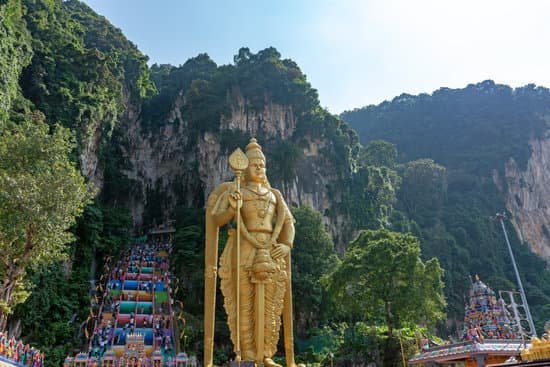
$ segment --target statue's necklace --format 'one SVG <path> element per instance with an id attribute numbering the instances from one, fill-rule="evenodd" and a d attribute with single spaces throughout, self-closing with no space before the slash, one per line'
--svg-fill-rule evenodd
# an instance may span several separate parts
<path id="1" fill-rule="evenodd" d="M 258 216 L 263 219 L 266 215 L 269 208 L 270 203 L 269 198 L 259 197 L 259 200 L 256 205 L 258 209 Z"/>
<path id="2" fill-rule="evenodd" d="M 269 208 L 270 202 L 268 194 L 271 192 L 267 189 L 265 193 L 261 193 L 251 188 L 247 187 L 248 190 L 255 194 L 258 198 L 258 199 L 255 204 L 257 209 L 258 209 L 258 216 L 263 219 L 266 215 Z"/>

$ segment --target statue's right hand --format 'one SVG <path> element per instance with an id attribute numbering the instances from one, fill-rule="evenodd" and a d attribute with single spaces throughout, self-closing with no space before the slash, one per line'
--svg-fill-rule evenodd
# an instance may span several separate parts
<path id="1" fill-rule="evenodd" d="M 228 199 L 230 207 L 234 210 L 237 210 L 237 205 L 240 207 L 242 207 L 242 200 L 241 193 L 238 191 L 237 191 L 229 194 Z"/>

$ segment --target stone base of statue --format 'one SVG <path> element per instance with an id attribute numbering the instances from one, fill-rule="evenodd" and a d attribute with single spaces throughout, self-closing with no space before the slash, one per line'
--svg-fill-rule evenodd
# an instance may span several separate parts
<path id="1" fill-rule="evenodd" d="M 238 362 L 236 361 L 231 361 L 230 363 L 230 367 L 262 367 L 260 366 L 256 366 L 256 365 L 255 361 L 247 360 L 243 360 Z"/>

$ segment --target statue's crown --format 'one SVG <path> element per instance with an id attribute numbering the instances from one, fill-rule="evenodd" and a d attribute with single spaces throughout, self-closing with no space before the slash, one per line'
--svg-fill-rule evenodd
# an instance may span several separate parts
<path id="1" fill-rule="evenodd" d="M 265 162 L 266 160 L 261 147 L 257 142 L 256 138 L 251 138 L 249 143 L 246 147 L 246 155 L 249 160 L 251 160 L 255 158 L 260 159 L 261 159 Z"/>

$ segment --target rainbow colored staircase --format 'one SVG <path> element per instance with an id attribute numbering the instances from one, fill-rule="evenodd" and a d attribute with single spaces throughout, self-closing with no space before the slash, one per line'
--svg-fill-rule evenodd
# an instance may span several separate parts
<path id="1" fill-rule="evenodd" d="M 88 353 L 80 353 L 74 357 L 66 357 L 64 367 L 93 367 L 97 366 L 114 367 L 196 367 L 196 358 L 190 358 L 184 353 L 175 354 L 178 343 L 174 330 L 174 313 L 172 309 L 173 301 L 171 297 L 171 275 L 169 271 L 169 255 L 172 247 L 169 242 L 157 241 L 135 244 L 122 254 L 121 258 L 109 273 L 99 310 L 95 319 L 95 325 L 89 342 Z"/>

